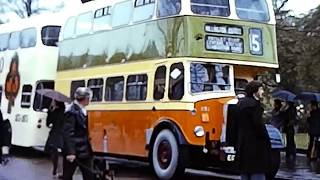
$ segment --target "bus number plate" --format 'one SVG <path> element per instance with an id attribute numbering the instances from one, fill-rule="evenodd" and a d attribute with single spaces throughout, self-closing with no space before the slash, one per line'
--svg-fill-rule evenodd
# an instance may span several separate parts
<path id="1" fill-rule="evenodd" d="M 242 54 L 243 52 L 243 40 L 242 38 L 230 37 L 217 36 L 213 36 L 209 35 L 211 36 L 206 36 L 205 46 L 207 50 L 225 52 L 237 53 Z"/>

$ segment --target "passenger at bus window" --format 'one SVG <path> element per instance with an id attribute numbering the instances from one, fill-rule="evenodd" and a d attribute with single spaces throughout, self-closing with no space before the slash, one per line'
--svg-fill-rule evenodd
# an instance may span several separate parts
<path id="1" fill-rule="evenodd" d="M 114 85 L 114 95 L 112 98 L 111 96 L 112 100 L 122 100 L 123 98 L 123 93 L 124 81 L 118 81 L 120 82 L 116 82 Z"/>
<path id="2" fill-rule="evenodd" d="M 161 17 L 169 16 L 178 14 L 181 8 L 181 4 L 179 0 L 160 0 L 158 6 L 158 15 Z"/>
<path id="3" fill-rule="evenodd" d="M 214 85 L 214 90 L 225 90 L 225 88 L 227 84 L 225 80 L 224 79 L 224 75 L 222 70 L 222 66 L 221 65 L 217 65 L 215 66 L 215 70 L 216 74 L 215 72 L 216 85 Z"/>
<path id="4" fill-rule="evenodd" d="M 203 92 L 204 91 L 205 83 L 208 82 L 209 78 L 207 69 L 202 64 L 198 63 L 192 63 L 190 69 L 191 67 L 191 92 L 195 93 L 199 92 Z"/>
<path id="5" fill-rule="evenodd" d="M 207 2 L 206 0 L 191 0 L 192 5 L 191 8 L 194 13 L 204 15 L 209 15 L 209 8 L 206 6 Z"/>

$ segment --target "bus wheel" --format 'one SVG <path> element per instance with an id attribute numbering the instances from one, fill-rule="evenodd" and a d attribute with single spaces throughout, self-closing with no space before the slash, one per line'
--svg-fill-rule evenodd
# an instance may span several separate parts
<path id="1" fill-rule="evenodd" d="M 270 173 L 267 174 L 267 179 L 269 180 L 274 179 L 278 171 L 280 166 L 281 157 L 280 152 L 280 150 L 272 150 L 271 153 L 271 169 Z"/>
<path id="2" fill-rule="evenodd" d="M 181 162 L 183 157 L 181 153 L 179 155 L 179 147 L 176 139 L 174 135 L 170 130 L 166 129 L 164 129 L 158 134 L 153 145 L 152 150 L 151 157 L 152 155 L 151 161 L 153 168 L 153 169 L 155 173 L 159 179 L 169 179 L 173 178 L 173 177 L 181 174 L 184 173 L 184 168 L 182 163 L 179 162 Z"/>

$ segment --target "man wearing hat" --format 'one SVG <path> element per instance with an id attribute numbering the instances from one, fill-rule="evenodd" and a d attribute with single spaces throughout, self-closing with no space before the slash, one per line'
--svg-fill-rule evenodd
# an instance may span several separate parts
<path id="1" fill-rule="evenodd" d="M 82 173 L 83 180 L 92 180 L 94 175 L 90 171 L 92 168 L 92 150 L 91 145 L 89 140 L 88 129 L 88 122 L 87 113 L 85 107 L 89 104 L 91 92 L 91 90 L 84 87 L 80 87 L 76 89 L 74 96 L 74 100 L 70 107 L 66 110 L 65 114 L 65 118 L 63 130 L 64 142 L 64 147 L 63 154 L 64 152 L 63 169 L 63 180 L 72 180 L 72 177 L 78 165 Z"/>

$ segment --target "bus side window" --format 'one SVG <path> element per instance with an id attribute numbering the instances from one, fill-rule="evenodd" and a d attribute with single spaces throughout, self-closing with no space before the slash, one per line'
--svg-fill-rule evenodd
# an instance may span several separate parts
<path id="1" fill-rule="evenodd" d="M 171 65 L 170 69 L 169 88 L 169 93 L 168 95 L 171 100 L 181 100 L 184 94 L 184 67 L 182 63 L 176 63 L 172 65 Z"/>
<path id="2" fill-rule="evenodd" d="M 154 13 L 155 7 L 155 5 L 154 0 L 136 0 L 135 2 L 135 6 L 133 14 L 133 22 L 137 22 L 150 19 L 152 18 Z"/>
<path id="3" fill-rule="evenodd" d="M 132 1 L 126 1 L 122 2 L 115 4 L 114 8 L 112 11 L 112 27 L 116 27 L 119 26 L 128 25 L 131 19 L 132 12 L 133 6 L 133 5 Z"/>
<path id="4" fill-rule="evenodd" d="M 107 101 L 121 101 L 123 100 L 124 84 L 124 77 L 122 76 L 120 77 L 110 77 L 106 79 L 105 99 Z"/>
<path id="5" fill-rule="evenodd" d="M 147 92 L 147 80 L 148 78 L 146 74 L 142 74 L 140 75 L 132 75 L 128 76 L 127 80 L 126 95 L 126 99 L 130 101 L 145 100 L 146 100 Z"/>
<path id="6" fill-rule="evenodd" d="M 61 27 L 59 26 L 46 26 L 42 28 L 41 33 L 41 39 L 43 44 L 47 46 L 57 46 L 57 43 L 59 39 L 59 35 Z"/>
<path id="7" fill-rule="evenodd" d="M 30 108 L 31 104 L 31 98 L 32 86 L 30 85 L 23 85 L 22 92 L 21 103 L 21 107 L 24 108 Z"/>
<path id="8" fill-rule="evenodd" d="M 82 14 L 78 16 L 76 24 L 76 35 L 78 36 L 87 34 L 92 30 L 92 26 L 93 14 L 92 12 L 88 12 L 83 14 Z"/>
<path id="9" fill-rule="evenodd" d="M 157 6 L 157 13 L 158 17 L 163 17 L 175 15 L 179 14 L 181 10 L 181 0 L 159 0 Z"/>
<path id="10" fill-rule="evenodd" d="M 20 44 L 20 31 L 16 31 L 18 32 L 14 32 L 10 33 L 9 48 L 9 50 L 14 50 L 19 48 Z"/>
<path id="11" fill-rule="evenodd" d="M 72 81 L 71 84 L 70 93 L 70 97 L 73 101 L 74 99 L 74 94 L 77 88 L 80 87 L 85 87 L 86 85 L 85 86 L 85 81 L 83 80 L 78 80 L 76 81 Z"/>
<path id="12" fill-rule="evenodd" d="M 33 106 L 34 110 L 39 111 L 40 111 L 45 108 L 48 109 L 49 109 L 50 105 L 51 105 L 52 99 L 41 95 L 36 92 L 35 95 Z M 37 84 L 36 89 L 36 90 L 43 89 L 54 89 L 54 81 L 41 81 Z"/>
<path id="13" fill-rule="evenodd" d="M 1 34 L 0 37 L 0 51 L 4 51 L 8 49 L 9 38 L 9 34 Z"/>
<path id="14" fill-rule="evenodd" d="M 111 25 L 110 27 L 111 21 L 111 6 L 107 6 L 107 7 L 102 8 L 95 11 L 93 22 L 93 31 L 97 31 L 107 29 L 111 29 Z"/>
<path id="15" fill-rule="evenodd" d="M 166 68 L 165 66 L 161 66 L 159 67 L 158 67 L 155 74 L 154 85 L 154 92 L 153 96 L 154 100 L 158 100 L 163 99 L 165 91 L 166 75 Z"/>
<path id="16" fill-rule="evenodd" d="M 76 18 L 74 17 L 70 17 L 67 21 L 64 26 L 63 33 L 63 39 L 68 39 L 73 37 L 75 32 L 75 28 Z"/>
<path id="17" fill-rule="evenodd" d="M 35 28 L 27 28 L 29 29 L 25 29 L 21 31 L 21 45 L 20 43 L 21 48 L 23 48 L 34 47 L 36 44 L 37 35 L 36 30 Z"/>
<path id="18" fill-rule="evenodd" d="M 102 101 L 103 85 L 103 79 L 101 78 L 97 79 L 92 79 L 88 80 L 88 88 L 90 88 L 92 92 L 92 96 L 91 101 L 93 102 L 97 102 Z"/>

